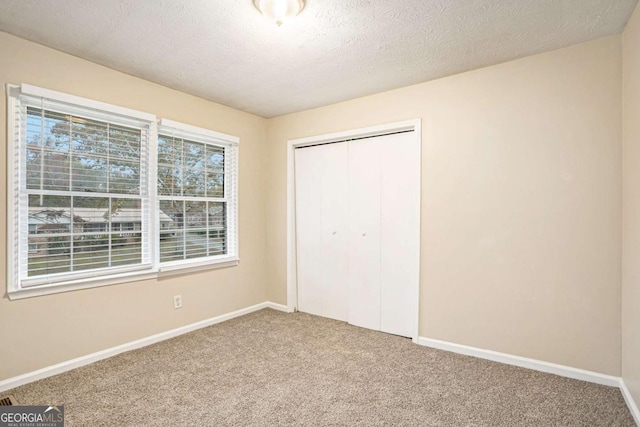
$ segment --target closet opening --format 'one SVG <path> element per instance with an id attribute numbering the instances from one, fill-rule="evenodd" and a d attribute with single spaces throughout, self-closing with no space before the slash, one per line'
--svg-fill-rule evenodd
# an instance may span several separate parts
<path id="1" fill-rule="evenodd" d="M 288 252 L 287 292 L 288 308 L 348 322 L 354 325 L 412 338 L 416 343 L 418 334 L 420 255 L 421 134 L 419 120 L 404 122 L 288 141 Z"/>

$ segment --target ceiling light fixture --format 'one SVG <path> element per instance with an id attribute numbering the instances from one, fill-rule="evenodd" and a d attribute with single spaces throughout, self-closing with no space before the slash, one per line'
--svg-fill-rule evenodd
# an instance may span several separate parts
<path id="1" fill-rule="evenodd" d="M 266 17 L 273 21 L 279 26 L 289 19 L 294 17 L 302 11 L 305 5 L 305 0 L 253 0 L 255 7 Z"/>

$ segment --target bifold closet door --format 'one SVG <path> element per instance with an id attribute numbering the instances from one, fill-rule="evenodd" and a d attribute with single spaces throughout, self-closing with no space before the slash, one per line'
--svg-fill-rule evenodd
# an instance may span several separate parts
<path id="1" fill-rule="evenodd" d="M 348 261 L 349 269 L 348 281 L 349 287 L 348 322 L 354 325 L 376 330 L 380 330 L 381 323 L 380 262 L 381 247 L 380 234 L 380 177 L 381 157 L 379 137 L 349 142 L 348 182 L 349 192 L 349 212 L 348 216 L 349 230 Z"/>
<path id="2" fill-rule="evenodd" d="M 350 324 L 408 337 L 413 336 L 416 327 L 415 314 L 419 274 L 420 214 L 420 145 L 413 133 L 400 133 L 349 142 L 349 149 L 349 305 L 348 316 Z"/>
<path id="3" fill-rule="evenodd" d="M 296 236 L 297 247 L 298 310 L 339 320 L 347 321 L 348 282 L 347 226 L 348 212 L 348 147 L 346 142 L 295 149 Z"/>
<path id="4" fill-rule="evenodd" d="M 381 244 L 380 265 L 381 331 L 408 337 L 412 337 L 417 326 L 416 314 L 419 283 L 420 259 L 420 231 L 421 169 L 420 142 L 415 138 L 413 133 L 401 133 L 378 138 L 381 157 L 380 180 L 380 237 Z"/>
<path id="5" fill-rule="evenodd" d="M 409 132 L 295 149 L 295 176 L 298 306 L 300 311 L 349 322 L 354 325 L 399 335 L 411 337 L 415 334 L 418 280 L 419 276 L 420 212 L 420 144 L 414 133 Z"/>

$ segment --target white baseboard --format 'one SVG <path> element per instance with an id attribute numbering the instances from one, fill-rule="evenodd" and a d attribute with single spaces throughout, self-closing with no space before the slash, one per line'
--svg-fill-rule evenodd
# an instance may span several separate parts
<path id="1" fill-rule="evenodd" d="M 0 393 L 28 383 L 32 382 L 68 371 L 101 360 L 111 357 L 124 352 L 140 348 L 184 334 L 254 312 L 266 308 L 270 308 L 281 311 L 287 311 L 287 307 L 280 304 L 269 302 L 265 302 L 181 327 L 147 337 L 63 362 L 34 371 L 0 381 Z"/>
<path id="2" fill-rule="evenodd" d="M 628 407 L 637 425 L 640 426 L 640 411 L 630 392 L 625 383 L 621 377 L 619 385 L 621 392 Z"/>
<path id="3" fill-rule="evenodd" d="M 620 384 L 620 377 L 613 376 L 552 363 L 494 351 L 428 338 L 420 337 L 418 341 L 420 345 L 461 354 L 521 367 L 570 378 L 618 388 Z"/>
<path id="4" fill-rule="evenodd" d="M 291 312 L 286 305 L 276 303 L 272 302 L 266 302 L 266 307 L 276 310 L 284 312 Z"/>
<path id="5" fill-rule="evenodd" d="M 625 383 L 622 378 L 576 368 L 523 357 L 474 347 L 433 339 L 423 337 L 419 337 L 418 344 L 424 346 L 502 363 L 566 377 L 598 384 L 619 388 L 624 399 L 637 425 L 640 427 L 640 411 Z"/>

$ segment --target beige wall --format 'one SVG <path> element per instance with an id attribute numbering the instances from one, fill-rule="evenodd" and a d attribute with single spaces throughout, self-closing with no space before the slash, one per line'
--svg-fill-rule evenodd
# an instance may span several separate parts
<path id="1" fill-rule="evenodd" d="M 268 178 L 267 231 L 269 282 L 268 299 L 286 304 L 286 142 L 290 139 L 416 118 L 422 118 L 422 239 L 420 335 L 620 376 L 621 184 L 621 43 L 618 35 L 561 50 L 317 109 L 271 119 L 268 123 L 269 155 L 266 174 Z"/>
<path id="2" fill-rule="evenodd" d="M 616 36 L 533 57 L 309 111 L 267 120 L 141 80 L 0 32 L 0 83 L 27 83 L 140 110 L 240 137 L 240 266 L 157 281 L 138 282 L 15 301 L 0 298 L 0 380 L 267 300 L 286 304 L 286 141 L 290 139 L 421 117 L 423 126 L 422 247 L 420 335 L 620 376 L 621 187 L 621 43 Z M 0 223 L 6 224 L 6 177 L 0 174 Z M 639 366 L 626 363 L 625 378 L 638 393 Z M 638 307 L 626 309 L 627 325 L 638 324 Z M 6 161 L 6 134 L 0 131 L 0 165 Z M 0 237 L 0 271 L 5 271 L 5 237 Z M 6 103 L 0 103 L 0 129 L 6 129 Z M 638 348 L 625 347 L 626 360 L 638 360 Z M 182 294 L 184 308 L 172 309 L 172 295 Z M 624 35 L 638 43 L 637 23 Z M 625 84 L 639 89 L 635 71 L 634 81 L 628 72 Z M 636 286 L 640 272 L 624 270 Z M 625 131 L 637 136 L 628 119 Z M 640 250 L 640 237 L 628 255 Z M 636 305 L 640 291 L 634 287 Z M 625 337 L 635 332 L 628 326 Z M 626 212 L 636 212 L 626 203 Z"/>
<path id="3" fill-rule="evenodd" d="M 234 135 L 240 136 L 239 219 L 241 263 L 237 267 L 154 281 L 138 282 L 13 301 L 9 301 L 5 294 L 0 301 L 0 380 L 93 352 L 265 301 L 266 295 L 264 254 L 265 242 L 265 188 L 262 174 L 265 155 L 266 120 L 261 118 L 175 91 L 44 47 L 0 32 L 0 84 L 9 83 L 18 84 L 23 82 L 152 113 L 159 116 Z M 6 98 L 2 97 L 0 105 L 0 164 L 6 165 Z M 0 176 L 0 224 L 6 224 L 6 178 L 4 172 Z M 0 235 L 0 271 L 5 272 L 6 246 L 4 228 Z M 182 294 L 184 308 L 173 310 L 174 294 Z"/>
<path id="4" fill-rule="evenodd" d="M 636 403 L 640 408 L 640 5 L 635 11 L 626 28 L 623 37 L 623 238 L 622 305 L 622 376 Z"/>

